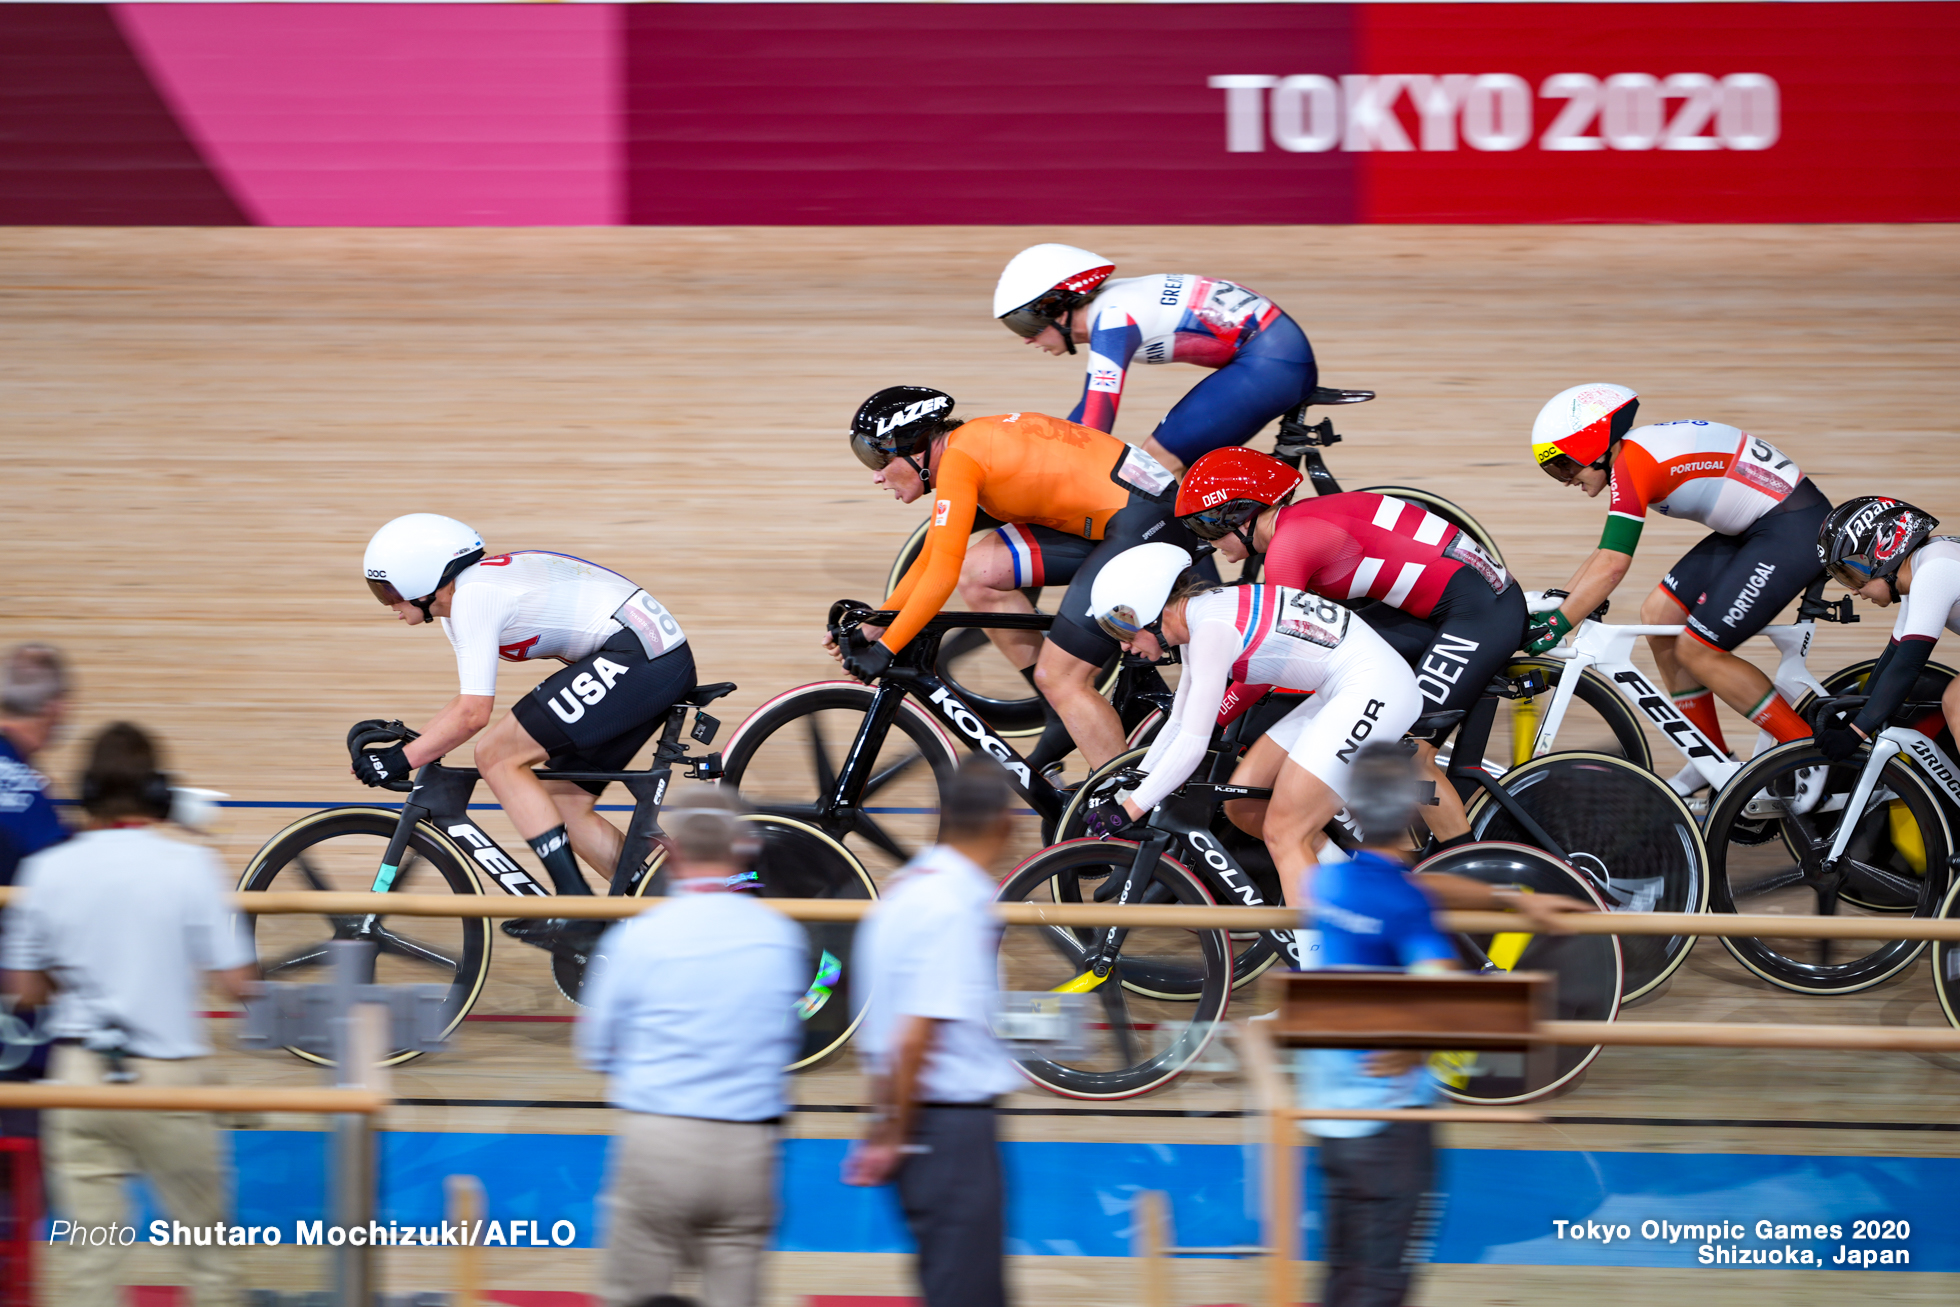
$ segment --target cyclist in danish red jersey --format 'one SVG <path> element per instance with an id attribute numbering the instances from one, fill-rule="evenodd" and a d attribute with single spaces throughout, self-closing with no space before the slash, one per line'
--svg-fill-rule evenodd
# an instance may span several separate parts
<path id="1" fill-rule="evenodd" d="M 1211 746 L 1213 729 L 1229 683 L 1235 680 L 1315 693 L 1251 746 L 1233 773 L 1233 783 L 1274 788 L 1270 802 L 1235 800 L 1226 805 L 1231 820 L 1266 842 L 1291 902 L 1301 902 L 1296 888 L 1326 839 L 1322 828 L 1343 809 L 1355 756 L 1368 740 L 1396 741 L 1418 717 L 1424 703 L 1408 665 L 1390 646 L 1343 606 L 1312 593 L 1267 585 L 1225 586 L 1198 577 L 1190 554 L 1174 545 L 1150 543 L 1126 551 L 1111 561 L 1096 581 L 1090 605 L 1100 623 L 1131 652 L 1156 659 L 1181 646 L 1182 674 L 1170 715 L 1140 766 L 1146 777 L 1121 804 L 1098 804 L 1085 818 L 1092 834 L 1108 834 L 1142 816 L 1187 780 Z"/>
<path id="2" fill-rule="evenodd" d="M 1020 251 L 1005 267 L 994 294 L 993 314 L 1016 333 L 1051 355 L 1077 354 L 1077 345 L 1088 346 L 1086 387 L 1069 419 L 1106 432 L 1113 431 L 1127 373 L 1132 364 L 1186 363 L 1214 370 L 1172 408 L 1143 446 L 1163 464 L 1178 472 L 1209 450 L 1247 443 L 1269 422 L 1303 403 L 1317 385 L 1317 365 L 1305 332 L 1271 300 L 1227 280 L 1180 273 L 1111 279 L 1114 263 L 1076 246 L 1046 243 Z"/>
<path id="3" fill-rule="evenodd" d="M 1045 640 L 1036 632 L 991 632 L 1001 650 L 1043 695 L 1092 767 L 1122 752 L 1126 739 L 1116 710 L 1096 691 L 1095 675 L 1119 647 L 1088 614 L 1090 588 L 1107 559 L 1144 540 L 1189 540 L 1173 514 L 1175 479 L 1150 455 L 1098 430 L 1032 412 L 956 420 L 952 396 L 921 386 L 888 387 L 865 401 L 852 421 L 851 448 L 874 473 L 873 482 L 907 504 L 930 492 L 934 508 L 922 551 L 883 605 L 899 614 L 888 629 L 863 628 L 869 645 L 849 651 L 846 667 L 866 680 L 877 677 L 959 587 L 968 606 L 985 611 L 1032 613 L 1023 585 L 1068 585 Z M 976 511 L 983 510 L 1007 525 L 984 537 L 975 560 L 968 557 Z M 1045 746 L 1034 754 L 1037 765 L 1060 757 L 1068 749 Z"/>
<path id="4" fill-rule="evenodd" d="M 604 782 L 542 782 L 531 769 L 546 762 L 562 770 L 617 770 L 627 766 L 679 700 L 697 685 L 692 649 L 674 617 L 640 586 L 613 571 L 570 555 L 541 551 L 519 551 L 487 557 L 477 532 L 457 520 L 422 512 L 394 519 L 374 534 L 363 561 L 369 589 L 410 627 L 437 620 L 456 651 L 460 693 L 411 741 L 359 756 L 354 773 L 370 786 L 398 779 L 476 737 L 475 764 L 510 819 L 544 865 L 558 894 L 590 894 L 573 855 L 608 875 L 616 864 L 624 835 L 593 808 Z M 492 724 L 498 663 L 542 660 L 564 663 Z M 505 932 L 529 941 L 548 929 L 537 922 L 510 922 Z"/>
<path id="5" fill-rule="evenodd" d="M 1881 607 L 1896 603 L 1900 608 L 1889 642 L 1866 681 L 1866 704 L 1846 721 L 1822 727 L 1818 733 L 1819 748 L 1833 761 L 1843 761 L 1879 731 L 1910 696 L 1939 638 L 1946 630 L 1960 632 L 1960 538 L 1932 536 L 1940 521 L 1903 500 L 1863 495 L 1836 507 L 1819 531 L 1818 548 L 1830 575 L 1862 599 Z M 1960 732 L 1960 677 L 1948 683 L 1941 701 L 1947 726 Z"/>
<path id="6" fill-rule="evenodd" d="M 1221 557 L 1233 562 L 1264 553 L 1264 582 L 1310 592 L 1344 603 L 1375 600 L 1357 614 L 1414 668 L 1427 713 L 1469 710 L 1519 647 L 1528 621 L 1527 602 L 1518 583 L 1467 534 L 1435 514 L 1398 498 L 1366 492 L 1346 492 L 1291 503 L 1302 474 L 1279 460 L 1246 448 L 1234 447 L 1207 453 L 1189 468 L 1180 488 L 1175 511 L 1197 538 L 1214 541 Z M 1440 847 L 1468 841 L 1470 830 L 1461 801 L 1435 764 L 1436 740 L 1418 738 L 1418 758 L 1436 787 L 1439 804 L 1423 814 Z M 1234 687 L 1226 713 L 1229 718 L 1264 692 L 1264 686 Z"/>
<path id="7" fill-rule="evenodd" d="M 1609 596 L 1627 572 L 1649 511 L 1705 525 L 1712 531 L 1670 570 L 1640 608 L 1644 624 L 1686 624 L 1685 636 L 1648 636 L 1658 669 L 1683 714 L 1717 746 L 1726 748 L 1712 702 L 1717 696 L 1782 743 L 1812 734 L 1762 671 L 1733 652 L 1742 641 L 1758 632 L 1822 573 L 1816 539 L 1832 505 L 1791 458 L 1767 441 L 1725 424 L 1687 419 L 1634 428 L 1639 397 L 1627 387 L 1594 383 L 1569 388 L 1544 405 L 1533 426 L 1533 457 L 1548 475 L 1593 497 L 1611 488 L 1609 515 L 1598 547 L 1574 575 L 1561 608 L 1533 619 L 1529 652 L 1547 650 Z"/>

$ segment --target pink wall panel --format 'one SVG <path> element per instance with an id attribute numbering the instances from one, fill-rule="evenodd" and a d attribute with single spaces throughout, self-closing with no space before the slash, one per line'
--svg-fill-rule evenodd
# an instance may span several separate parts
<path id="1" fill-rule="evenodd" d="M 568 225 L 617 223 L 624 219 L 617 8 L 600 5 L 135 4 L 115 6 L 118 23 L 192 139 L 253 221 L 273 225 Z"/>

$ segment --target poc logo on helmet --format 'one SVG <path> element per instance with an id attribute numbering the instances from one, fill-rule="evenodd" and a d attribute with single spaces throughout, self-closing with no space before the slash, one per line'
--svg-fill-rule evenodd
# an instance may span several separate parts
<path id="1" fill-rule="evenodd" d="M 938 396 L 918 401 L 877 422 L 876 434 L 881 437 L 902 426 L 908 425 L 948 406 L 951 400 L 945 396 Z"/>
<path id="2" fill-rule="evenodd" d="M 388 579 L 386 569 L 368 568 L 366 571 L 366 576 L 371 579 L 377 579 L 384 580 Z"/>

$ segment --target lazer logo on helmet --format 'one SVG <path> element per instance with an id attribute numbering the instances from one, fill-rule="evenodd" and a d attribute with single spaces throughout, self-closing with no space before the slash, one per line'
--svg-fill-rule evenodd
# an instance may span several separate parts
<path id="1" fill-rule="evenodd" d="M 1001 762 L 1005 768 L 1016 776 L 1024 788 L 1031 784 L 1032 777 L 1028 768 L 999 738 L 992 734 L 970 709 L 942 685 L 930 697 L 928 702 L 939 709 L 941 716 L 974 741 L 981 749 Z"/>
<path id="2" fill-rule="evenodd" d="M 950 398 L 943 395 L 917 401 L 894 413 L 877 421 L 876 434 L 882 438 L 898 428 L 908 425 L 949 406 L 951 402 Z"/>

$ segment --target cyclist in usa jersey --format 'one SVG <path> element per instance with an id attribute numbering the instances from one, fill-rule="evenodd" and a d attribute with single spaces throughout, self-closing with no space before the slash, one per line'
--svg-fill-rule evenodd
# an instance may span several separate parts
<path id="1" fill-rule="evenodd" d="M 1191 466 L 1181 485 L 1175 510 L 1194 535 L 1214 542 L 1221 557 L 1233 562 L 1264 553 L 1263 581 L 1349 603 L 1374 600 L 1357 614 L 1409 662 L 1426 703 L 1423 712 L 1468 711 L 1520 646 L 1528 619 L 1526 599 L 1517 582 L 1466 533 L 1420 507 L 1395 498 L 1366 492 L 1337 493 L 1291 503 L 1302 474 L 1279 460 L 1246 448 L 1234 447 L 1208 453 Z M 1438 806 L 1422 813 L 1440 848 L 1469 841 L 1470 831 L 1462 801 L 1435 763 L 1437 740 L 1418 737 L 1418 759 L 1437 790 Z M 1227 717 L 1259 697 L 1265 686 L 1235 687 Z"/>
<path id="2" fill-rule="evenodd" d="M 1639 401 L 1630 388 L 1598 383 L 1570 388 L 1547 403 L 1533 425 L 1533 455 L 1546 473 L 1594 498 L 1610 487 L 1610 510 L 1600 544 L 1567 585 L 1569 594 L 1560 609 L 1534 620 L 1529 652 L 1546 650 L 1608 597 L 1626 574 L 1649 512 L 1700 523 L 1712 531 L 1673 567 L 1641 607 L 1641 621 L 1654 625 L 1686 623 L 1685 636 L 1648 636 L 1657 666 L 1682 713 L 1715 744 L 1726 748 L 1712 702 L 1716 696 L 1782 742 L 1812 734 L 1762 671 L 1732 651 L 1760 630 L 1822 573 L 1816 536 L 1832 506 L 1792 459 L 1766 441 L 1728 425 L 1696 419 L 1632 428 Z"/>
<path id="3" fill-rule="evenodd" d="M 1867 702 L 1850 720 L 1820 729 L 1819 748 L 1834 761 L 1843 761 L 1884 727 L 1913 691 L 1938 639 L 1948 630 L 1960 632 L 1960 538 L 1932 536 L 1939 520 L 1903 500 L 1863 495 L 1837 507 L 1820 530 L 1818 545 L 1830 575 L 1859 597 L 1882 608 L 1897 602 L 1899 611 L 1889 642 L 1866 681 Z M 1949 682 L 1942 698 L 1942 714 L 1950 730 L 1960 723 L 1960 677 Z M 1938 719 L 1915 724 L 1929 734 L 1938 734 Z"/>
<path id="4" fill-rule="evenodd" d="M 1143 446 L 1175 473 L 1213 449 L 1247 443 L 1269 422 L 1301 404 L 1317 385 L 1317 367 L 1311 347 L 1300 326 L 1264 296 L 1226 280 L 1179 273 L 1110 280 L 1115 265 L 1091 252 L 1067 245 L 1043 244 L 1021 251 L 1006 267 L 995 290 L 994 315 L 1030 343 L 1052 355 L 1077 354 L 1077 345 L 1088 346 L 1086 387 L 1069 419 L 1106 432 L 1113 431 L 1127 373 L 1132 364 L 1186 363 L 1214 370 L 1173 407 Z"/>
<path id="5" fill-rule="evenodd" d="M 481 537 L 461 522 L 434 514 L 411 514 L 382 526 L 368 546 L 364 565 L 370 590 L 408 626 L 438 621 L 456 653 L 460 692 L 411 742 L 361 756 L 355 775 L 371 786 L 405 775 L 476 737 L 475 764 L 520 835 L 529 842 L 561 894 L 590 894 L 573 854 L 609 876 L 616 864 L 624 835 L 593 806 L 605 782 L 541 782 L 531 769 L 546 762 L 561 770 L 617 770 L 627 766 L 677 702 L 697 684 L 688 639 L 670 613 L 641 587 L 615 572 L 566 554 L 524 550 L 485 558 Z M 542 660 L 563 663 L 492 725 L 498 663 Z M 505 932 L 534 942 L 545 931 L 541 923 L 511 921 Z"/>
<path id="6" fill-rule="evenodd" d="M 1149 543 L 1112 559 L 1097 581 L 1090 605 L 1101 625 L 1131 653 L 1159 659 L 1172 647 L 1181 647 L 1183 668 L 1172 711 L 1140 766 L 1146 777 L 1122 805 L 1127 818 L 1139 818 L 1186 781 L 1208 750 L 1228 684 L 1234 680 L 1314 693 L 1250 747 L 1233 774 L 1233 783 L 1274 788 L 1270 802 L 1237 800 L 1226 806 L 1233 823 L 1266 841 L 1290 903 L 1301 902 L 1297 887 L 1327 838 L 1322 828 L 1343 809 L 1354 758 L 1369 739 L 1397 741 L 1422 711 L 1423 699 L 1408 665 L 1385 641 L 1343 606 L 1307 592 L 1266 585 L 1220 586 L 1195 575 L 1189 554 L 1173 545 Z M 1093 830 L 1107 828 L 1111 817 L 1091 812 Z"/>

